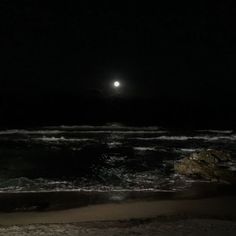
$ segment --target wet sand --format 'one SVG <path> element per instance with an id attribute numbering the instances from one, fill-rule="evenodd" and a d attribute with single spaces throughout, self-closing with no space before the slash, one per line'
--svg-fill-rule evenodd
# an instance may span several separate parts
<path id="1" fill-rule="evenodd" d="M 6 195 L 2 194 L 0 196 L 1 209 L 4 209 L 0 213 L 0 235 L 104 235 L 195 235 L 236 235 L 236 197 L 234 188 L 229 188 L 225 186 L 213 185 L 195 185 L 191 190 L 178 193 L 125 193 L 122 198 L 120 194 L 114 193 L 97 193 L 98 195 L 91 193 L 51 193 L 41 193 L 25 195 L 10 194 Z M 15 205 L 23 205 L 31 199 L 34 194 L 32 204 L 43 198 L 42 204 L 48 196 L 48 201 L 44 208 L 40 209 L 36 209 L 22 208 L 9 211 L 10 207 L 6 205 L 18 200 L 20 201 Z M 5 202 L 6 206 L 2 206 Z"/>
<path id="2" fill-rule="evenodd" d="M 134 201 L 123 203 L 119 203 L 101 204 L 65 210 L 38 212 L 24 212 L 0 213 L 0 225 L 15 225 L 57 223 L 67 223 L 86 222 L 127 220 L 134 219 L 153 218 L 163 216 L 172 216 L 196 218 L 201 217 L 224 219 L 236 219 L 236 197 L 228 196 L 220 197 L 203 199 L 183 200 L 169 200 L 147 201 Z"/>
<path id="3" fill-rule="evenodd" d="M 194 183 L 191 188 L 183 191 L 175 192 L 169 192 L 161 191 L 163 192 L 145 191 L 111 191 L 107 192 L 91 191 L 81 191 L 39 192 L 15 193 L 0 193 L 0 212 L 31 211 L 52 211 L 70 209 L 102 204 L 115 203 L 124 203 L 132 201 L 148 201 L 171 200 L 197 199 L 221 196 L 236 196 L 236 190 L 235 186 L 204 183 Z"/>

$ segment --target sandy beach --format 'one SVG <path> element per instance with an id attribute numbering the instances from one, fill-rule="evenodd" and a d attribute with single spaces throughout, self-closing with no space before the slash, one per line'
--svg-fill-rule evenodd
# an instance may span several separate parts
<path id="1" fill-rule="evenodd" d="M 217 196 L 217 197 L 194 199 L 179 199 L 163 200 L 165 199 L 145 201 L 132 200 L 122 203 L 116 203 L 98 204 L 65 210 L 20 212 L 0 213 L 0 235 L 154 235 L 226 235 L 235 235 L 236 229 L 236 200 L 235 196 Z"/>
<path id="2" fill-rule="evenodd" d="M 31 224 L 64 223 L 71 223 L 86 222 L 127 220 L 134 219 L 138 219 L 153 218 L 163 216 L 168 216 L 189 217 L 193 218 L 199 217 L 225 219 L 236 219 L 236 198 L 231 196 L 225 197 L 189 200 L 169 200 L 147 201 L 134 201 L 122 203 L 105 204 L 101 204 L 65 210 L 36 212 L 24 212 L 0 213 L 0 225 L 24 225 Z"/>
<path id="3" fill-rule="evenodd" d="M 195 236 L 204 235 L 208 236 L 210 235 L 219 236 L 223 235 L 234 236 L 236 231 L 236 223 L 231 221 L 227 221 L 208 219 L 175 219 L 165 220 L 165 221 L 153 219 L 154 220 L 114 222 L 99 222 L 83 224 L 40 224 L 34 225 L 14 226 L 0 227 L 0 236 L 12 236 L 16 235 L 27 236 L 36 236 L 40 235 L 49 236 L 62 236 L 66 235 L 71 236 L 96 236 L 94 235 L 103 236 L 118 236 L 122 235 L 126 236 L 142 235 L 149 236 L 158 235 L 162 236 L 181 235 L 188 235 Z"/>

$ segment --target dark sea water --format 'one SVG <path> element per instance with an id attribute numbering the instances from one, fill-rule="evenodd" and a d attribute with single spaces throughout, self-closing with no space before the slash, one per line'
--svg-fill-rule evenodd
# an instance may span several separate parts
<path id="1" fill-rule="evenodd" d="M 154 191 L 177 191 L 189 187 L 191 183 L 196 180 L 187 179 L 175 173 L 173 168 L 175 162 L 193 152 L 207 148 L 226 150 L 230 152 L 235 160 L 236 152 L 236 133 L 231 130 L 205 130 L 183 131 L 170 130 L 158 127 L 129 127 L 115 124 L 103 126 L 68 126 L 46 127 L 36 129 L 18 130 L 0 130 L 0 192 L 7 192 L 73 191 Z M 236 168 L 234 161 L 231 165 L 232 170 Z"/>

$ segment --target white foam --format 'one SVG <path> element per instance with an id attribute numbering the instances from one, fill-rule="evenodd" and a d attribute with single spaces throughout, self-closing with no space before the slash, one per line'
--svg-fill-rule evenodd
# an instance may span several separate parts
<path id="1" fill-rule="evenodd" d="M 133 192 L 176 192 L 176 189 L 167 190 L 152 188 L 130 188 L 132 189 L 126 188 L 118 188 L 116 189 L 113 187 L 96 188 L 91 187 L 91 189 L 89 188 L 73 188 L 69 189 L 59 188 L 51 190 L 20 190 L 4 189 L 0 189 L 0 193 L 16 193 L 14 194 L 21 193 L 44 193 L 63 192 L 82 192 L 80 193 L 92 192 L 111 193 L 109 194 L 115 193 L 119 193 L 119 192 L 123 193 L 128 192 L 126 193 Z"/>
<path id="2" fill-rule="evenodd" d="M 95 139 L 83 138 L 66 138 L 62 136 L 63 137 L 48 137 L 32 138 L 35 140 L 47 142 L 61 142 L 59 141 L 66 142 L 81 142 L 92 141 Z"/>
<path id="3" fill-rule="evenodd" d="M 112 124 L 108 125 L 97 126 L 87 125 L 76 125 L 68 126 L 64 125 L 58 126 L 48 126 L 43 128 L 48 129 L 55 129 L 59 130 L 63 129 L 68 130 L 132 130 L 130 131 L 139 130 L 148 130 L 152 131 L 159 130 L 163 130 L 163 129 L 157 126 L 146 126 L 141 127 L 135 126 L 124 126 L 120 124 Z"/>
<path id="4" fill-rule="evenodd" d="M 62 129 L 59 128 L 61 127 L 54 127 L 54 129 L 50 129 L 36 130 L 14 129 L 8 130 L 4 130 L 0 131 L 0 135 L 24 134 L 30 134 L 28 135 L 39 134 L 52 134 L 69 133 L 100 134 L 100 133 L 105 134 L 113 133 L 116 134 L 161 134 L 168 133 L 168 132 L 163 130 L 159 130 L 155 127 L 151 128 L 152 127 L 146 128 L 140 128 L 124 127 L 120 129 L 115 128 L 111 127 L 105 127 L 101 126 L 98 128 L 99 127 L 87 126 L 80 126 L 76 127 L 75 125 L 74 129 L 71 125 L 71 127 Z"/>
<path id="5" fill-rule="evenodd" d="M 214 133 L 225 134 L 229 134 L 233 133 L 233 130 L 197 130 L 197 132 L 207 132 Z"/>
<path id="6" fill-rule="evenodd" d="M 73 133 L 79 133 L 96 134 L 100 134 L 98 133 L 107 134 L 163 134 L 168 132 L 166 131 L 156 131 L 142 130 L 134 131 L 126 130 L 128 131 L 124 130 L 119 131 L 121 130 L 85 130 L 83 131 L 73 131 Z"/>
<path id="7" fill-rule="evenodd" d="M 227 135 L 221 136 L 212 136 L 207 135 L 203 136 L 168 136 L 150 137 L 142 137 L 134 138 L 132 139 L 143 140 L 151 140 L 170 140 L 178 141 L 195 140 L 202 140 L 209 141 L 226 140 L 230 140 L 235 141 L 236 139 L 236 135 L 226 136 Z"/>
<path id="8" fill-rule="evenodd" d="M 194 152 L 202 150 L 201 148 L 180 148 L 182 149 L 177 149 L 177 151 L 185 152 L 189 153 L 188 152 L 192 153 L 190 152 Z"/>
<path id="9" fill-rule="evenodd" d="M 154 147 L 134 147 L 134 150 L 141 151 L 154 151 L 157 149 Z"/>
<path id="10" fill-rule="evenodd" d="M 110 147 L 114 147 L 122 145 L 122 143 L 120 142 L 109 142 L 106 144 Z"/>
<path id="11" fill-rule="evenodd" d="M 64 131 L 56 130 L 24 130 L 18 129 L 14 129 L 12 130 L 6 130 L 0 131 L 0 135 L 21 134 L 55 134 L 64 133 Z"/>

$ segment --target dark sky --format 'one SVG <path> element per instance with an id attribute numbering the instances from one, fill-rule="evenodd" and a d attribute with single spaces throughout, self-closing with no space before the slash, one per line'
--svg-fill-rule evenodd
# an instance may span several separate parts
<path id="1" fill-rule="evenodd" d="M 231 1 L 215 1 L 209 5 L 200 3 L 185 5 L 175 2 L 159 1 L 155 4 L 150 2 L 126 1 L 124 5 L 117 1 L 98 1 L 94 3 L 87 1 L 59 1 L 55 3 L 50 1 L 46 3 L 38 1 L 14 1 L 2 0 L 0 4 L 1 34 L 0 40 L 1 54 L 0 89 L 2 96 L 3 106 L 8 109 L 16 104 L 12 97 L 18 97 L 23 100 L 22 106 L 37 104 L 42 96 L 50 96 L 62 100 L 69 95 L 75 106 L 81 96 L 93 99 L 99 96 L 105 98 L 115 95 L 110 85 L 111 81 L 118 78 L 123 84 L 120 95 L 120 99 L 128 99 L 135 102 L 150 100 L 153 106 L 162 99 L 163 106 L 173 100 L 180 104 L 191 101 L 196 105 L 197 101 L 211 105 L 217 101 L 213 106 L 221 108 L 220 104 L 235 104 L 231 102 L 236 98 L 234 82 L 235 78 L 235 53 L 236 49 L 235 10 Z M 235 108 L 229 106 L 231 111 Z"/>

